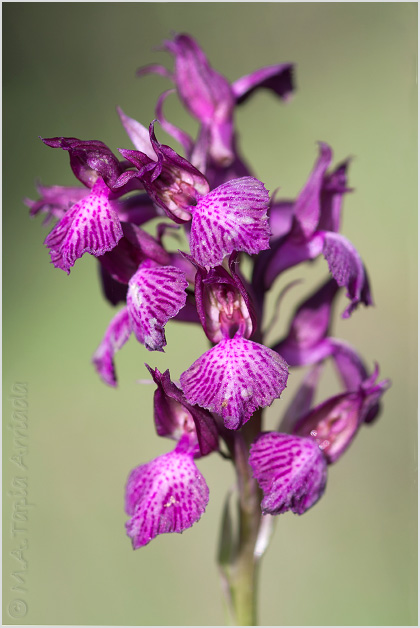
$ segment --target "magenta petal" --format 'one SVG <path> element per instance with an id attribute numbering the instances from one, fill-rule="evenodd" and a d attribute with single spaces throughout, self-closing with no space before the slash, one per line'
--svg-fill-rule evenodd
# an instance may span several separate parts
<path id="1" fill-rule="evenodd" d="M 134 469 L 129 477 L 126 489 L 126 512 L 132 517 L 126 524 L 127 534 L 131 537 L 134 549 L 144 546 L 159 534 L 174 532 L 181 533 L 199 520 L 204 512 L 208 502 L 209 492 L 206 482 L 196 466 L 191 455 L 178 447 L 172 452 L 168 453 Z"/>
<path id="2" fill-rule="evenodd" d="M 98 373 L 103 381 L 109 385 L 115 387 L 117 383 L 113 359 L 116 352 L 122 348 L 129 338 L 131 331 L 127 308 L 123 308 L 111 321 L 103 339 L 93 356 L 92 361 Z"/>
<path id="3" fill-rule="evenodd" d="M 186 301 L 186 289 L 188 284 L 182 271 L 172 266 L 158 266 L 149 261 L 142 264 L 130 280 L 127 298 L 127 305 L 132 328 L 138 340 L 145 345 L 148 350 L 157 350 L 162 351 L 166 343 L 164 325 L 182 309 Z"/>
<path id="4" fill-rule="evenodd" d="M 222 416 L 227 429 L 237 429 L 247 422 L 257 408 L 269 406 L 275 398 L 278 398 L 286 386 L 288 374 L 287 365 L 279 354 L 266 347 L 236 335 L 235 338 L 223 340 L 202 355 L 180 378 L 182 388 L 187 399 L 192 404 L 196 404 Z"/>
<path id="5" fill-rule="evenodd" d="M 51 261 L 56 268 L 62 269 L 69 273 L 76 260 L 87 252 L 98 257 L 114 248 L 123 235 L 121 224 L 117 214 L 108 201 L 110 190 L 101 179 L 98 179 L 89 195 L 74 205 L 67 212 L 46 238 L 45 243 L 50 250 Z"/>
<path id="6" fill-rule="evenodd" d="M 351 302 L 343 313 L 343 318 L 348 318 L 361 301 L 367 306 L 373 304 L 367 275 L 362 261 L 357 251 L 351 243 L 343 236 L 339 234 L 330 232 L 324 232 L 324 237 L 323 254 L 328 263 L 329 269 L 332 275 L 337 282 L 339 286 L 344 286 L 348 289 L 346 295 Z"/>
<path id="7" fill-rule="evenodd" d="M 263 514 L 280 514 L 290 510 L 296 514 L 302 514 L 315 504 L 321 497 L 325 489 L 327 477 L 327 465 L 324 457 L 318 446 L 313 440 L 270 431 L 261 435 L 251 447 L 249 461 L 254 476 L 257 480 L 264 494 L 261 504 Z"/>
<path id="8" fill-rule="evenodd" d="M 269 195 L 262 182 L 252 177 L 242 177 L 225 183 L 199 199 L 193 213 L 190 240 L 190 246 L 192 255 L 199 264 L 207 269 L 222 264 L 224 257 L 235 251 L 243 251 L 253 254 L 269 248 L 270 231 L 267 214 L 269 202 Z"/>

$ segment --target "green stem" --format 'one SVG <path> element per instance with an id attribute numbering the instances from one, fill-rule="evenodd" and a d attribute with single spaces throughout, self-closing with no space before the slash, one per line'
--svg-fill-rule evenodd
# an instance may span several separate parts
<path id="1" fill-rule="evenodd" d="M 232 623 L 234 625 L 252 626 L 257 624 L 257 609 L 258 565 L 260 556 L 255 551 L 262 517 L 260 506 L 262 495 L 257 483 L 252 476 L 252 472 L 248 462 L 249 446 L 261 429 L 261 413 L 256 413 L 252 418 L 240 431 L 235 433 L 235 437 L 231 451 L 235 466 L 237 477 L 238 501 L 237 519 L 238 529 L 236 534 L 231 534 L 229 555 L 222 566 Z M 222 534 L 226 533 L 225 529 Z"/>

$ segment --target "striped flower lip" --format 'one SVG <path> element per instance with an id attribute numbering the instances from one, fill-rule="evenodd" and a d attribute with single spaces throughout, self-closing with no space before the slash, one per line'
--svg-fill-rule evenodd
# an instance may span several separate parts
<path id="1" fill-rule="evenodd" d="M 168 320 L 176 315 L 184 306 L 186 302 L 186 289 L 188 285 L 183 272 L 174 266 L 160 266 L 148 259 L 140 267 L 130 280 L 127 296 L 127 305 L 131 326 L 138 340 L 150 351 L 162 351 L 166 343 L 164 327 Z"/>
<path id="2" fill-rule="evenodd" d="M 93 357 L 93 362 L 98 373 L 104 382 L 115 387 L 117 383 L 115 374 L 114 359 L 115 354 L 127 341 L 133 331 L 138 340 L 150 351 L 163 351 L 166 341 L 164 328 L 169 319 L 175 316 L 185 305 L 187 296 L 185 290 L 188 284 L 182 270 L 171 266 L 160 266 L 151 260 L 145 260 L 129 281 L 127 296 L 127 306 L 120 311 L 112 320 L 100 344 Z"/>
<path id="3" fill-rule="evenodd" d="M 209 490 L 204 478 L 194 463 L 193 456 L 188 446 L 188 440 L 181 439 L 174 451 L 170 452 L 136 468 L 130 474 L 126 488 L 126 513 L 132 517 L 126 524 L 127 534 L 131 538 L 134 549 L 144 546 L 159 534 L 172 532 L 181 533 L 200 519 L 206 508 L 209 497 Z"/>
<path id="4" fill-rule="evenodd" d="M 269 248 L 270 229 L 267 212 L 269 205 L 269 195 L 263 183 L 253 177 L 244 177 L 226 182 L 199 199 L 193 211 L 190 239 L 191 254 L 198 264 L 208 269 L 221 265 L 225 257 L 236 251 L 243 251 L 253 255 Z"/>
<path id="5" fill-rule="evenodd" d="M 275 398 L 279 397 L 286 386 L 288 375 L 287 365 L 279 354 L 264 346 L 237 335 L 232 339 L 224 339 L 201 356 L 180 378 L 182 388 L 187 399 L 192 404 L 196 404 L 220 415 L 228 429 L 236 430 L 248 421 L 257 408 L 269 406 Z"/>
<path id="6" fill-rule="evenodd" d="M 251 447 L 249 461 L 254 476 L 257 480 L 264 494 L 261 506 L 263 514 L 281 514 L 290 510 L 296 514 L 301 515 L 314 505 L 321 497 L 325 489 L 327 478 L 327 464 L 323 454 L 316 443 L 311 439 L 274 432 L 269 432 L 261 434 Z"/>
<path id="7" fill-rule="evenodd" d="M 55 267 L 63 270 L 69 274 L 76 260 L 86 252 L 98 257 L 113 249 L 124 235 L 118 215 L 109 202 L 110 190 L 101 178 L 98 178 L 89 195 L 73 205 L 64 215 L 45 240 L 45 244 L 50 250 L 51 261 Z"/>

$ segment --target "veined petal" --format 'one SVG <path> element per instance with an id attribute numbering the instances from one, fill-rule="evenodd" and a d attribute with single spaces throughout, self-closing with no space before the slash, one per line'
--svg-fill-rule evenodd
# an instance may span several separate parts
<path id="1" fill-rule="evenodd" d="M 208 502 L 209 492 L 206 482 L 196 466 L 191 455 L 178 447 L 172 452 L 168 453 L 134 469 L 129 477 L 126 489 L 126 512 L 132 517 L 126 524 L 127 534 L 131 537 L 134 549 L 144 546 L 159 534 L 174 532 L 181 533 L 198 521 L 204 512 Z"/>
<path id="2" fill-rule="evenodd" d="M 111 321 L 103 339 L 93 356 L 92 361 L 99 375 L 104 382 L 109 385 L 115 387 L 117 383 L 113 357 L 114 358 L 115 353 L 126 343 L 130 336 L 131 330 L 127 308 L 123 308 Z"/>
<path id="3" fill-rule="evenodd" d="M 324 232 L 324 237 L 323 254 L 328 263 L 329 269 L 332 275 L 337 282 L 339 286 L 345 286 L 347 290 L 346 296 L 350 299 L 350 303 L 343 314 L 343 318 L 348 318 L 361 301 L 367 306 L 373 304 L 367 274 L 362 261 L 357 251 L 351 243 L 343 236 L 339 234 L 330 232 Z"/>
<path id="4" fill-rule="evenodd" d="M 50 250 L 51 261 L 56 268 L 61 268 L 69 274 L 71 268 L 77 259 L 87 252 L 98 257 L 114 248 L 123 235 L 121 224 L 118 215 L 109 202 L 108 197 L 111 192 L 100 177 L 93 187 L 91 193 L 73 206 L 63 217 L 46 238 L 45 243 Z"/>
<path id="5" fill-rule="evenodd" d="M 288 374 L 287 365 L 279 354 L 266 347 L 236 335 L 235 338 L 222 340 L 214 347 L 203 354 L 180 378 L 182 388 L 187 399 L 192 404 L 197 404 L 222 416 L 227 429 L 238 429 L 248 420 L 257 408 L 269 406 L 276 397 L 277 399 L 286 386 Z"/>
<path id="6" fill-rule="evenodd" d="M 275 432 L 269 432 L 261 435 L 251 447 L 249 461 L 254 476 L 265 494 L 261 504 L 263 514 L 280 514 L 290 510 L 296 514 L 302 514 L 317 502 L 324 492 L 327 478 L 327 466 L 324 456 L 316 443 L 308 438 L 303 438 Z"/>
<path id="7" fill-rule="evenodd" d="M 190 240 L 190 246 L 192 255 L 198 263 L 208 269 L 222 264 L 224 257 L 235 251 L 243 251 L 253 254 L 269 248 L 270 231 L 267 213 L 269 202 L 269 195 L 262 182 L 252 177 L 245 177 L 227 182 L 199 199 L 193 213 Z"/>
<path id="8" fill-rule="evenodd" d="M 157 266 L 150 260 L 141 265 L 130 281 L 127 297 L 127 304 L 131 325 L 138 340 L 145 345 L 148 350 L 157 350 L 162 351 L 166 343 L 164 327 L 168 320 L 176 315 L 185 304 L 187 295 L 185 291 L 188 285 L 183 272 L 174 266 Z"/>

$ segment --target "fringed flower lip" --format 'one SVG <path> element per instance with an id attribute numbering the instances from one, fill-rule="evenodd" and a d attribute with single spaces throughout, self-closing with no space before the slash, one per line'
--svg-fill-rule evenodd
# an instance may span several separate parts
<path id="1" fill-rule="evenodd" d="M 184 436 L 173 451 L 158 457 L 147 463 L 133 469 L 127 481 L 125 502 L 127 514 L 131 517 L 126 524 L 127 535 L 131 538 L 134 550 L 144 546 L 159 534 L 175 532 L 181 533 L 190 527 L 200 519 L 206 508 L 209 497 L 209 490 L 205 480 L 195 464 L 188 438 Z"/>
<path id="2" fill-rule="evenodd" d="M 327 463 L 317 444 L 312 439 L 274 432 L 268 432 L 262 434 L 251 446 L 249 461 L 254 476 L 257 480 L 264 494 L 261 506 L 263 514 L 278 515 L 290 510 L 296 514 L 301 515 L 314 505 L 324 493 L 327 479 Z"/>
<path id="3" fill-rule="evenodd" d="M 181 386 L 188 401 L 193 404 L 197 404 L 221 416 L 227 429 L 237 430 L 249 420 L 257 408 L 270 406 L 275 398 L 279 397 L 286 386 L 288 375 L 288 366 L 279 354 L 264 346 L 237 335 L 233 338 L 224 339 L 197 359 L 191 367 L 181 374 Z"/>

